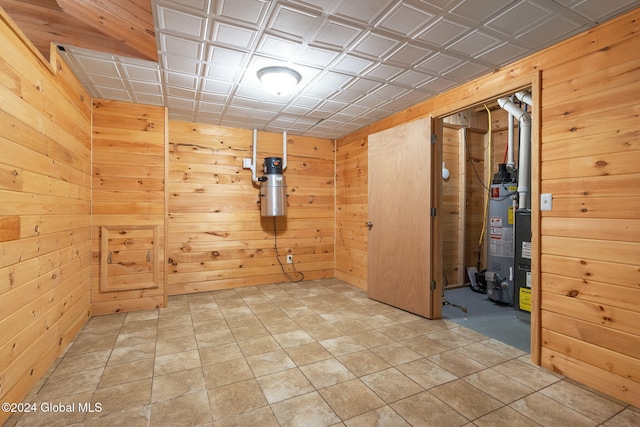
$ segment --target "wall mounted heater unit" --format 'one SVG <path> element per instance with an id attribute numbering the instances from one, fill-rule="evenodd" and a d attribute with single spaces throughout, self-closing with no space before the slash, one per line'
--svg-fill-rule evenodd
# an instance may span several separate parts
<path id="1" fill-rule="evenodd" d="M 253 133 L 252 158 L 243 158 L 243 168 L 251 169 L 252 173 L 252 181 L 255 183 L 260 182 L 260 206 L 261 216 L 268 217 L 286 216 L 287 205 L 286 180 L 283 173 L 287 166 L 287 133 L 283 131 L 283 157 L 268 157 L 264 159 L 263 168 L 264 175 L 260 177 L 257 176 L 256 171 L 257 143 L 257 131 L 255 128 Z"/>
<path id="2" fill-rule="evenodd" d="M 282 174 L 283 170 L 282 165 L 282 159 L 279 157 L 268 157 L 264 159 L 264 176 L 257 179 L 261 182 L 260 189 L 260 200 L 261 216 L 266 217 L 281 216 L 285 216 L 287 204 L 286 199 L 286 179 Z"/>

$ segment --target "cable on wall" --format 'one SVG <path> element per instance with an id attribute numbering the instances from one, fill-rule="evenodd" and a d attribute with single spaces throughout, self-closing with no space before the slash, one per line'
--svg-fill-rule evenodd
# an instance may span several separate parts
<path id="1" fill-rule="evenodd" d="M 274 215 L 273 219 L 274 225 L 274 245 L 276 253 L 276 258 L 281 268 L 283 273 L 288 280 L 295 283 L 299 282 L 304 280 L 304 274 L 296 270 L 295 264 L 292 264 L 294 272 L 293 271 L 293 276 L 285 270 L 284 266 L 281 261 L 279 255 L 278 251 L 277 236 L 277 231 L 276 218 Z"/>

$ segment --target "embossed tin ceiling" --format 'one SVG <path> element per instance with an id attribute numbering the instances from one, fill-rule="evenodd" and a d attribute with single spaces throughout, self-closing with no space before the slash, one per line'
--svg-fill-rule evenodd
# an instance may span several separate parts
<path id="1" fill-rule="evenodd" d="M 639 1 L 611 0 L 270 0 L 152 0 L 159 63 L 101 53 L 65 45 L 64 55 L 94 97 L 168 106 L 170 119 L 277 132 L 286 130 L 294 134 L 330 138 L 336 138 L 572 36 L 614 16 L 639 6 Z M 270 95 L 260 87 L 255 71 L 269 65 L 286 65 L 304 76 L 296 91 L 285 98 Z"/>

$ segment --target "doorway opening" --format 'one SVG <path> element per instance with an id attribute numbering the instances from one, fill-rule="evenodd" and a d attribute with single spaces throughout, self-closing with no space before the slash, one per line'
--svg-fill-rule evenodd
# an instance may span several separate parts
<path id="1" fill-rule="evenodd" d="M 444 305 L 442 313 L 444 318 L 529 353 L 531 349 L 531 194 L 530 175 L 532 112 L 529 88 L 512 94 L 492 99 L 438 119 L 437 126 L 442 137 L 442 162 L 441 213 L 440 219 Z"/>

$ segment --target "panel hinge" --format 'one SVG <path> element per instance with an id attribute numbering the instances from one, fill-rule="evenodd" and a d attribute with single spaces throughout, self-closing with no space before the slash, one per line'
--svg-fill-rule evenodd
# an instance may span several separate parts
<path id="1" fill-rule="evenodd" d="M 430 215 L 431 217 L 435 217 L 436 215 L 436 208 L 434 207 L 432 207 L 430 211 Z"/>
<path id="2" fill-rule="evenodd" d="M 437 135 L 435 134 L 431 134 L 431 142 L 432 144 L 436 144 L 437 142 Z"/>
<path id="3" fill-rule="evenodd" d="M 430 286 L 431 286 L 431 290 L 436 290 L 436 281 L 434 280 L 432 280 Z"/>

